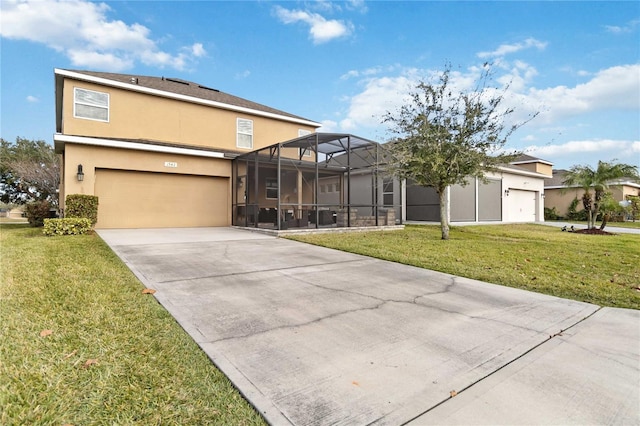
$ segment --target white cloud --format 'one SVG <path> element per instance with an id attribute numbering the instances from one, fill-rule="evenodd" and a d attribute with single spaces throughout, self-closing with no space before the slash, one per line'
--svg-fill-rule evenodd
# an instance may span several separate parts
<path id="1" fill-rule="evenodd" d="M 243 71 L 235 74 L 235 79 L 240 80 L 240 79 L 244 79 L 250 76 L 251 72 L 249 70 L 245 70 Z"/>
<path id="2" fill-rule="evenodd" d="M 275 6 L 274 11 L 279 20 L 285 24 L 291 24 L 301 22 L 309 25 L 309 34 L 315 45 L 327 42 L 337 38 L 345 37 L 349 35 L 353 32 L 353 23 L 336 20 L 329 20 L 318 14 L 300 10 L 292 10 L 286 9 L 280 6 Z"/>
<path id="3" fill-rule="evenodd" d="M 347 9 L 357 11 L 361 13 L 365 13 L 368 12 L 368 8 L 364 0 L 347 0 L 346 5 Z"/>
<path id="4" fill-rule="evenodd" d="M 408 69 L 401 73 L 401 75 L 394 77 L 380 77 L 370 78 L 365 81 L 365 87 L 362 92 L 352 97 L 348 100 L 349 106 L 345 117 L 339 121 L 340 130 L 351 132 L 361 128 L 377 128 L 381 127 L 381 122 L 386 113 L 396 111 L 406 100 L 407 95 L 412 87 L 416 84 L 419 78 L 415 73 L 416 69 Z"/>
<path id="5" fill-rule="evenodd" d="M 561 169 L 570 167 L 579 164 L 588 164 L 596 167 L 598 160 L 607 161 L 617 161 L 633 165 L 640 167 L 640 141 L 605 139 L 594 139 L 590 140 L 576 140 L 558 144 L 549 144 L 541 146 L 532 145 L 525 148 L 524 152 L 530 155 L 549 160 L 554 162 L 554 168 Z"/>
<path id="6" fill-rule="evenodd" d="M 322 126 L 316 131 L 320 132 L 324 132 L 329 133 L 336 132 L 338 129 L 338 124 L 336 121 L 330 120 L 322 120 L 321 122 Z"/>
<path id="7" fill-rule="evenodd" d="M 556 158 L 560 160 L 578 158 L 595 158 L 607 161 L 617 159 L 623 162 L 634 165 L 640 165 L 640 141 L 601 139 L 595 139 L 593 140 L 585 140 L 571 141 L 561 144 L 550 144 L 542 146 L 529 146 L 523 150 L 528 154 L 543 158 Z"/>
<path id="8" fill-rule="evenodd" d="M 205 56 L 207 52 L 206 51 L 203 46 L 202 43 L 194 43 L 189 49 L 191 53 L 194 57 L 201 57 Z"/>
<path id="9" fill-rule="evenodd" d="M 31 103 L 35 103 L 39 102 L 39 98 L 36 97 L 31 95 L 28 95 L 26 98 L 27 102 Z"/>
<path id="10" fill-rule="evenodd" d="M 590 80 L 585 83 L 576 85 L 575 87 L 559 86 L 543 89 L 531 88 L 525 95 L 529 103 L 545 105 L 545 110 L 541 114 L 541 118 L 548 123 L 564 118 L 590 112 L 608 109 L 640 110 L 640 64 L 616 66 L 600 71 Z"/>
<path id="11" fill-rule="evenodd" d="M 531 48 L 535 48 L 539 50 L 543 50 L 547 47 L 547 43 L 538 40 L 534 38 L 527 38 L 524 42 L 511 44 L 504 44 L 499 46 L 496 50 L 492 51 L 486 51 L 477 53 L 478 58 L 483 58 L 502 57 L 508 54 L 515 53 L 522 50 Z"/>
<path id="12" fill-rule="evenodd" d="M 511 83 L 509 90 L 505 92 L 502 107 L 515 109 L 505 124 L 526 122 L 535 112 L 540 112 L 539 116 L 529 123 L 522 130 L 527 132 L 519 144 L 534 142 L 537 132 L 564 134 L 563 128 L 569 125 L 566 120 L 579 118 L 595 112 L 626 111 L 640 111 L 640 64 L 615 66 L 595 73 L 586 82 L 572 86 L 561 85 L 545 88 L 537 88 L 532 84 L 537 72 L 535 68 L 522 61 L 513 61 L 510 67 L 497 66 L 495 80 L 499 84 Z M 442 70 L 410 69 L 400 69 L 396 65 L 390 73 L 385 67 L 377 66 L 362 71 L 352 70 L 343 75 L 341 79 L 355 79 L 360 88 L 358 92 L 342 101 L 348 106 L 335 119 L 341 131 L 370 134 L 384 132 L 388 125 L 380 124 L 386 113 L 396 111 L 419 80 L 429 81 L 440 74 Z M 482 66 L 475 66 L 463 71 L 451 71 L 449 85 L 454 92 L 473 90 L 482 71 Z M 606 127 L 599 127 L 599 133 L 606 138 Z M 551 156 L 549 145 L 541 156 Z M 590 145 L 582 145 L 581 149 L 590 149 L 594 142 Z M 573 122 L 570 127 L 575 128 L 581 124 Z M 500 94 L 500 87 L 490 93 Z M 561 148 L 569 150 L 576 144 Z M 590 122 L 593 118 L 584 118 Z"/>
<path id="13" fill-rule="evenodd" d="M 339 77 L 342 80 L 347 80 L 351 78 L 366 77 L 370 77 L 379 74 L 383 72 L 391 72 L 398 67 L 397 66 L 390 66 L 385 66 L 387 67 L 379 66 L 372 67 L 362 70 L 351 70 Z"/>
<path id="14" fill-rule="evenodd" d="M 615 34 L 619 34 L 630 33 L 634 32 L 640 24 L 640 19 L 630 20 L 625 26 L 614 26 L 606 25 L 605 28 L 608 32 Z"/>
<path id="15" fill-rule="evenodd" d="M 114 20 L 107 17 L 111 10 L 107 4 L 78 0 L 65 1 L 53 0 L 26 1 L 2 0 L 2 14 L 0 14 L 0 34 L 5 38 L 25 40 L 46 45 L 51 48 L 66 55 L 74 66 L 98 68 L 102 70 L 119 71 L 133 67 L 137 60 L 149 65 L 183 70 L 196 58 L 204 56 L 206 52 L 200 42 L 186 47 L 180 53 L 175 55 L 162 51 L 150 36 L 150 30 L 141 24 L 135 23 L 130 25 L 120 20 Z"/>

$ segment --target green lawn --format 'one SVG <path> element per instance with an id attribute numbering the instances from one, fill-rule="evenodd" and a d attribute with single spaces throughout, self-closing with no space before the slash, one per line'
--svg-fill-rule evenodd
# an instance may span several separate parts
<path id="1" fill-rule="evenodd" d="M 0 425 L 94 425 L 137 424 L 194 425 L 265 424 L 262 419 L 153 296 L 142 293 L 143 286 L 97 235 L 54 237 L 44 237 L 41 229 L 2 224 L 0 228 L 1 260 L 0 317 Z"/>
<path id="2" fill-rule="evenodd" d="M 351 233 L 334 233 L 292 236 L 292 239 L 342 250 L 503 285 L 606 306 L 640 309 L 640 235 L 622 234 L 611 236 L 587 235 L 564 232 L 557 228 L 541 225 L 491 225 L 480 226 L 453 227 L 448 241 L 440 240 L 440 226 L 406 226 L 405 230 L 395 231 Z"/>

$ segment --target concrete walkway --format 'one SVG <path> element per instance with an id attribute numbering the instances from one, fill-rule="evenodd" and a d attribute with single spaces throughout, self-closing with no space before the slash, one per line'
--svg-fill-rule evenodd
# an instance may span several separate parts
<path id="1" fill-rule="evenodd" d="M 522 424 L 545 423 L 637 424 L 640 419 L 640 311 L 609 309 L 472 280 L 226 227 L 197 229 L 103 230 L 97 231 L 147 287 L 156 289 L 156 297 L 265 418 L 275 425 L 456 424 Z"/>

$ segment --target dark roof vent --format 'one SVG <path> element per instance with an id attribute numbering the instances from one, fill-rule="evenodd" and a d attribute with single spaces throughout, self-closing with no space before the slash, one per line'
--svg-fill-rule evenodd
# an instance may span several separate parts
<path id="1" fill-rule="evenodd" d="M 198 85 L 199 88 L 212 91 L 217 92 L 221 92 L 217 89 L 216 89 L 200 85 Z"/>
<path id="2" fill-rule="evenodd" d="M 166 81 L 168 81 L 185 85 L 189 86 L 190 84 L 189 82 L 182 80 L 174 78 L 165 78 Z"/>

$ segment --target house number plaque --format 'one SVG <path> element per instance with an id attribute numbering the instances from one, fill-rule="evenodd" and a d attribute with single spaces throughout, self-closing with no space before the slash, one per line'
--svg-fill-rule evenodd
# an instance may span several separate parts
<path id="1" fill-rule="evenodd" d="M 167 167 L 173 168 L 177 168 L 178 166 L 177 162 L 164 162 L 164 166 Z"/>

